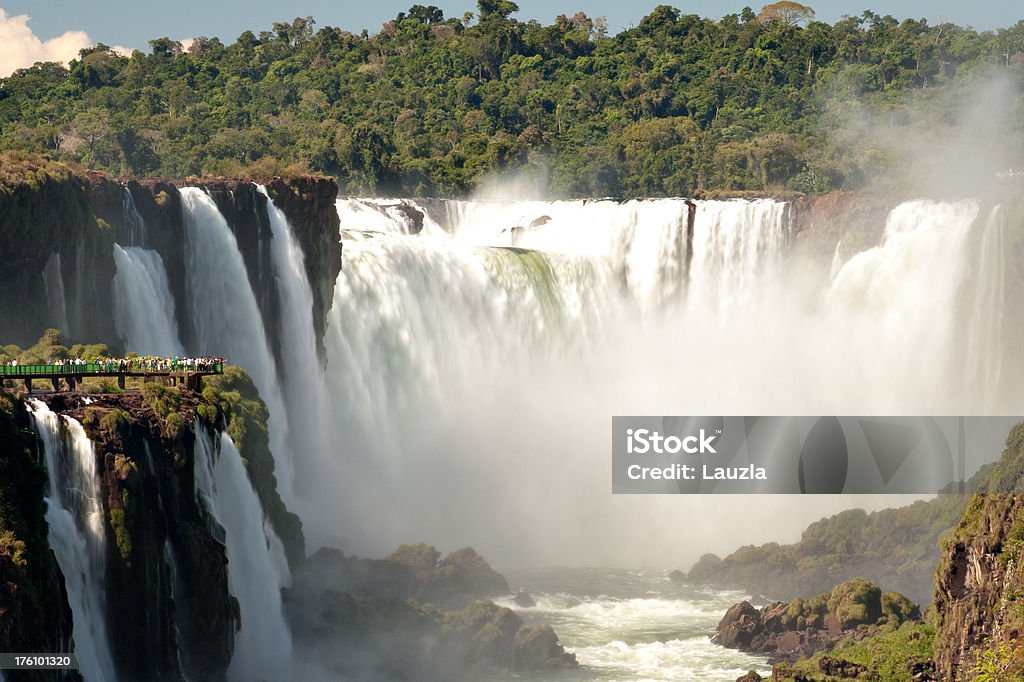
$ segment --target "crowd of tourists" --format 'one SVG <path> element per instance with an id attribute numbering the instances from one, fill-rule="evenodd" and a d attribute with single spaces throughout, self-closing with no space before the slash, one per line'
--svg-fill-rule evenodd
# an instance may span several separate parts
<path id="1" fill-rule="evenodd" d="M 80 370 L 111 372 L 212 372 L 225 363 L 223 358 L 213 356 L 187 357 L 132 356 L 127 358 L 99 357 L 88 360 L 82 358 L 54 359 L 46 361 L 45 366 L 68 367 L 69 372 Z M 19 365 L 18 360 L 6 361 L 3 366 L 15 367 Z"/>

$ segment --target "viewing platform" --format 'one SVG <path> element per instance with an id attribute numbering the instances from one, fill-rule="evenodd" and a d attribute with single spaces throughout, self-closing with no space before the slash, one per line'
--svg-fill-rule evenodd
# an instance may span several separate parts
<path id="1" fill-rule="evenodd" d="M 23 380 L 27 391 L 32 394 L 34 380 L 50 380 L 54 391 L 61 391 L 60 382 L 64 382 L 68 391 L 73 391 L 84 378 L 103 377 L 116 378 L 119 388 L 125 390 L 125 380 L 130 377 L 155 378 L 169 381 L 172 386 L 183 385 L 194 390 L 201 390 L 201 377 L 224 374 L 224 362 L 203 362 L 192 364 L 167 360 L 156 366 L 145 361 L 125 360 L 116 360 L 103 363 L 85 363 L 0 365 L 0 380 L 8 379 Z"/>

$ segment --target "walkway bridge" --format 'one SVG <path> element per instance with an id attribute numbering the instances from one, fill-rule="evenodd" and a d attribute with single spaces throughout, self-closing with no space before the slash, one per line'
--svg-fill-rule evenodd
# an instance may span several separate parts
<path id="1" fill-rule="evenodd" d="M 103 377 L 116 378 L 119 386 L 123 391 L 127 377 L 155 378 L 174 386 L 182 385 L 194 390 L 201 390 L 201 377 L 224 374 L 224 363 L 175 364 L 171 363 L 157 367 L 147 366 L 144 362 L 124 360 L 101 363 L 76 364 L 68 363 L 59 365 L 49 364 L 0 365 L 0 383 L 6 379 L 23 380 L 27 391 L 32 394 L 34 380 L 50 380 L 54 391 L 60 391 L 62 380 L 68 391 L 74 391 L 84 378 Z"/>

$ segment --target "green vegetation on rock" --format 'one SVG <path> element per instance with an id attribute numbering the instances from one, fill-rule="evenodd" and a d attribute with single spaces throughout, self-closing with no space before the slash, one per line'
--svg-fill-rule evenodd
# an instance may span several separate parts
<path id="1" fill-rule="evenodd" d="M 1003 453 L 988 479 L 972 500 L 953 535 L 944 543 L 942 557 L 936 572 L 936 608 L 938 620 L 935 658 L 940 679 L 1024 680 L 1024 658 L 1021 654 L 1020 632 L 1024 632 L 1024 483 L 1024 427 L 1023 423 L 1015 426 L 1008 435 Z"/>
<path id="2" fill-rule="evenodd" d="M 301 521 L 297 515 L 287 510 L 277 490 L 274 461 L 270 448 L 267 424 L 269 413 L 248 373 L 238 366 L 226 366 L 223 374 L 205 378 L 203 395 L 210 406 L 215 406 L 224 417 L 226 430 L 242 456 L 249 478 L 264 510 L 283 543 L 289 562 L 294 565 L 304 559 L 305 549 Z M 208 423 L 217 419 L 212 411 L 208 407 L 199 414 Z"/>
<path id="3" fill-rule="evenodd" d="M 897 628 L 885 629 L 872 636 L 860 639 L 849 637 L 841 641 L 827 653 L 820 653 L 809 659 L 795 664 L 779 666 L 773 679 L 783 682 L 799 679 L 805 682 L 830 682 L 844 678 L 828 674 L 826 670 L 835 666 L 834 661 L 845 661 L 865 669 L 856 678 L 865 679 L 884 680 L 888 682 L 914 682 L 916 672 L 929 669 L 935 632 L 934 623 L 905 622 Z"/>
<path id="4" fill-rule="evenodd" d="M 723 559 L 711 554 L 702 557 L 687 574 L 690 580 L 752 591 L 780 599 L 807 598 L 850 578 L 865 578 L 888 590 L 895 590 L 922 604 L 930 603 L 932 597 L 934 567 L 940 556 L 940 542 L 952 532 L 970 499 L 967 495 L 941 494 L 932 500 L 916 502 L 908 506 L 868 513 L 860 509 L 848 510 L 813 523 L 805 530 L 799 542 L 788 545 L 769 543 L 759 546 L 744 546 Z M 973 490 L 985 476 L 983 471 L 968 484 L 968 490 Z"/>
<path id="5" fill-rule="evenodd" d="M 22 348 L 13 344 L 0 347 L 0 363 L 16 361 L 20 364 L 43 364 L 51 360 L 65 360 L 71 358 L 96 358 L 110 355 L 110 351 L 106 344 L 73 344 L 69 347 L 65 344 L 63 332 L 58 329 L 46 329 L 35 344 L 27 348 Z"/>

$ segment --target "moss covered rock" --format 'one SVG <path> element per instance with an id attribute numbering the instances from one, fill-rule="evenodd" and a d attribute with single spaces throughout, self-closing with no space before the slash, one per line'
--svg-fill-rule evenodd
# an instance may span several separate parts
<path id="1" fill-rule="evenodd" d="M 883 594 L 879 587 L 863 579 L 855 579 L 839 584 L 830 591 L 808 600 L 798 598 L 788 603 L 774 602 L 758 609 L 745 601 L 730 607 L 720 623 L 713 641 L 725 647 L 766 654 L 773 660 L 790 662 L 829 650 L 838 642 L 848 637 L 861 638 L 880 632 L 896 629 L 906 622 L 920 622 L 920 610 L 903 595 L 889 592 Z"/>
<path id="2" fill-rule="evenodd" d="M 305 544 L 301 521 L 297 515 L 287 510 L 278 492 L 274 460 L 270 449 L 268 426 L 269 414 L 252 379 L 244 369 L 233 366 L 226 366 L 223 375 L 211 376 L 205 379 L 204 397 L 209 404 L 218 406 L 225 419 L 227 432 L 241 454 L 251 483 L 269 520 L 282 541 L 290 565 L 295 566 L 305 558 Z"/>

